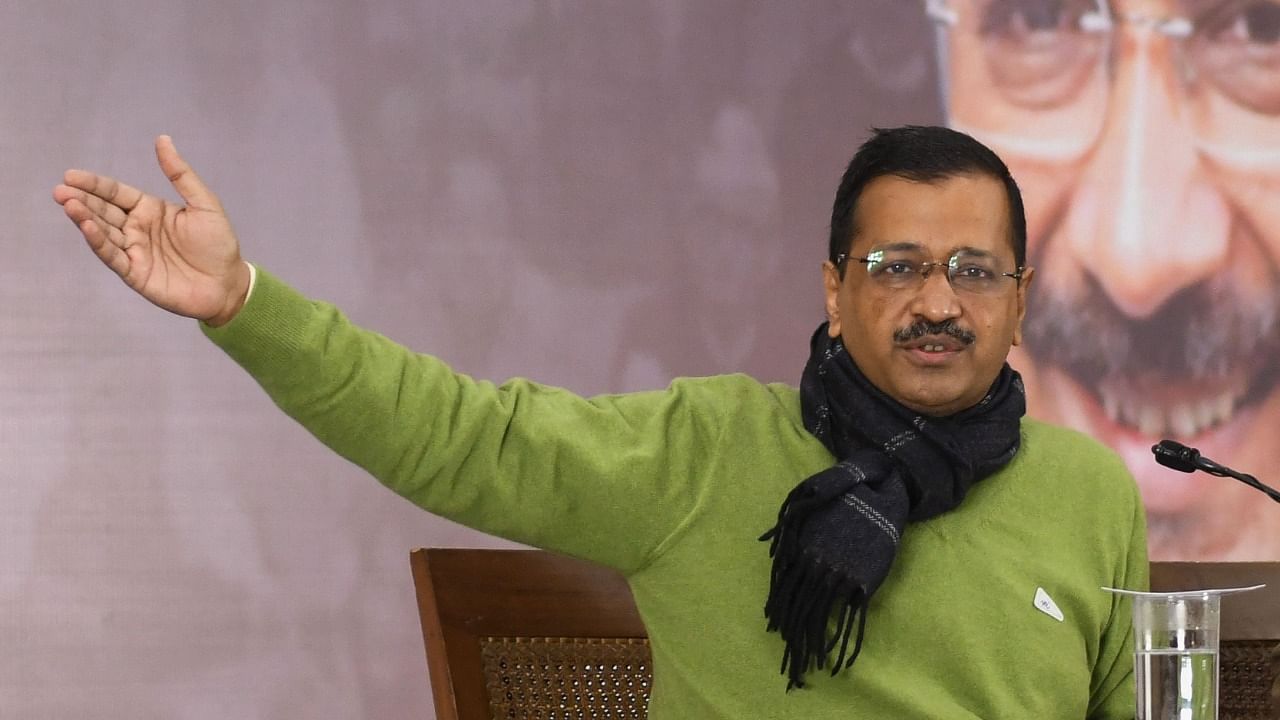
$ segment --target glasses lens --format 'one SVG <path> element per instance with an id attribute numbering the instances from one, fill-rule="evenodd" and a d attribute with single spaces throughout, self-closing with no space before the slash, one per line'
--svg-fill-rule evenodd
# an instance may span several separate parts
<path id="1" fill-rule="evenodd" d="M 948 273 L 953 288 L 959 291 L 977 294 L 988 294 L 1000 291 L 1007 276 L 1003 275 L 996 260 L 990 255 L 960 251 L 951 257 L 948 264 Z"/>
<path id="2" fill-rule="evenodd" d="M 1212 145 L 1256 149 L 1274 147 L 1280 139 L 1280 3 L 1273 0 L 1239 0 L 1215 3 L 1205 10 L 1203 2 L 1183 0 L 1196 28 L 1187 45 L 1188 93 L 1197 134 Z M 1201 7 L 1197 15 L 1192 5 Z"/>
<path id="3" fill-rule="evenodd" d="M 876 250 L 869 253 L 866 259 L 867 272 L 873 282 L 885 288 L 900 289 L 914 287 L 921 278 L 921 269 L 925 260 L 921 253 L 902 250 Z"/>
<path id="4" fill-rule="evenodd" d="M 1080 147 L 1094 139 L 1105 114 L 1108 90 L 1106 59 L 1111 34 L 1099 30 L 1095 19 L 1105 12 L 1097 0 L 953 0 L 956 21 L 947 32 L 948 83 L 952 124 L 988 137 L 995 144 L 1006 138 L 1034 153 L 1036 140 L 1046 145 L 1045 152 L 1057 152 L 1062 146 Z"/>

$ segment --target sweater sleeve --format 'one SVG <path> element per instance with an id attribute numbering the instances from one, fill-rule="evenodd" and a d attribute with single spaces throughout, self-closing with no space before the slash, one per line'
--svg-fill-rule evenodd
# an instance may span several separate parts
<path id="1" fill-rule="evenodd" d="M 1132 720 L 1136 713 L 1133 622 L 1131 597 L 1116 595 L 1112 599 L 1112 612 L 1104 631 L 1098 659 L 1093 671 L 1089 718 L 1100 720 Z M 1145 511 L 1136 487 L 1130 480 L 1127 485 L 1133 488 L 1130 503 L 1132 507 L 1127 557 L 1123 566 L 1118 568 L 1112 587 L 1146 591 L 1149 587 L 1149 570 L 1145 516 Z"/>
<path id="2" fill-rule="evenodd" d="M 477 529 L 523 543 L 585 557 L 629 572 L 640 568 L 693 512 L 700 498 L 694 460 L 712 448 L 719 425 L 699 397 L 713 391 L 703 381 L 677 381 L 666 391 L 586 398 L 524 380 L 513 380 L 499 386 L 458 374 L 435 357 L 414 353 L 378 334 L 356 327 L 331 305 L 308 300 L 271 275 L 259 270 L 253 297 L 229 324 L 202 330 L 258 382 L 277 405 L 331 449 L 368 471 L 387 487 L 425 509 Z"/>

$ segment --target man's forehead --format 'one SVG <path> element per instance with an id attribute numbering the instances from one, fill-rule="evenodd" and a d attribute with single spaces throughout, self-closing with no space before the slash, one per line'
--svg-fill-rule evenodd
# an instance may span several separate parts
<path id="1" fill-rule="evenodd" d="M 964 174 L 927 181 L 918 181 L 891 175 L 877 177 L 866 185 L 854 208 L 850 249 L 917 247 L 929 254 L 950 254 L 959 248 L 972 248 L 999 255 L 1013 252 L 1007 192 L 1003 184 L 996 178 L 983 174 Z"/>

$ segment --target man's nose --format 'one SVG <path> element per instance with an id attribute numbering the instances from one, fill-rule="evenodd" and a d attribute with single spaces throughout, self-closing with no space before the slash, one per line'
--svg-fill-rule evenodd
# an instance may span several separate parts
<path id="1" fill-rule="evenodd" d="M 1148 317 L 1177 292 L 1215 273 L 1225 263 L 1228 247 L 1230 214 L 1222 197 L 1212 184 L 1197 150 L 1178 68 L 1174 42 L 1148 29 L 1130 28 L 1118 35 L 1114 60 L 1116 69 L 1102 134 L 1084 169 L 1066 216 L 1064 229 L 1080 265 L 1091 272 L 1114 303 L 1129 316 Z"/>
<path id="2" fill-rule="evenodd" d="M 935 323 L 957 317 L 961 314 L 959 300 L 949 281 L 947 268 L 934 266 L 927 269 L 920 287 L 913 298 L 910 310 L 914 315 Z"/>

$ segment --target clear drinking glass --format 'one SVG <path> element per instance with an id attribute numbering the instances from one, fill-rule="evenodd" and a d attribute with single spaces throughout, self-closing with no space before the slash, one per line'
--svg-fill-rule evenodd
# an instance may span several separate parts
<path id="1" fill-rule="evenodd" d="M 1218 715 L 1219 638 L 1220 600 L 1222 595 L 1256 589 L 1263 585 L 1253 587 L 1172 592 L 1144 592 L 1104 588 L 1109 591 L 1130 596 L 1133 602 L 1133 622 L 1135 637 L 1135 670 L 1137 705 L 1136 720 L 1216 720 Z"/>

